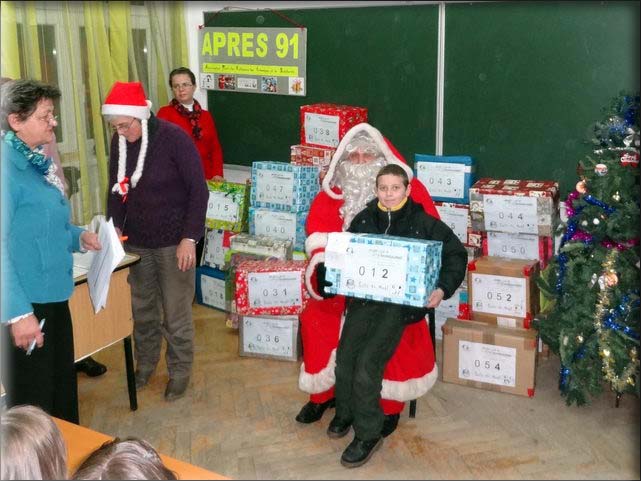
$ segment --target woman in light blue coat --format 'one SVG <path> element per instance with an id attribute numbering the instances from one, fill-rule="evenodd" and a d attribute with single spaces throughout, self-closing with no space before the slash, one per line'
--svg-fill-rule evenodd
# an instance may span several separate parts
<path id="1" fill-rule="evenodd" d="M 96 250 L 101 248 L 97 235 L 70 224 L 70 207 L 52 161 L 41 153 L 41 146 L 51 141 L 57 121 L 54 115 L 54 101 L 60 97 L 60 91 L 55 87 L 30 80 L 16 80 L 2 85 L 0 116 L 2 169 L 1 238 L 1 278 L 2 366 L 2 381 L 7 393 L 7 405 L 30 404 L 39 406 L 52 415 L 78 424 L 77 384 L 74 363 L 73 334 L 68 302 L 74 288 L 72 252 L 85 249 Z"/>

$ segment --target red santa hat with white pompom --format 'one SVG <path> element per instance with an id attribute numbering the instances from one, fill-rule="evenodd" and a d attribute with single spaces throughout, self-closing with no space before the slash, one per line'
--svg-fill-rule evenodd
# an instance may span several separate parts
<path id="1" fill-rule="evenodd" d="M 131 188 L 135 188 L 142 175 L 148 144 L 148 120 L 151 115 L 151 108 L 152 104 L 146 97 L 142 84 L 138 82 L 115 82 L 107 96 L 101 110 L 103 115 L 110 116 L 129 116 L 140 119 L 142 128 L 142 140 L 136 166 L 131 178 Z M 112 188 L 112 192 L 117 192 L 124 197 L 128 194 L 129 186 L 129 180 L 126 176 L 126 138 L 119 133 L 119 155 L 117 181 Z"/>

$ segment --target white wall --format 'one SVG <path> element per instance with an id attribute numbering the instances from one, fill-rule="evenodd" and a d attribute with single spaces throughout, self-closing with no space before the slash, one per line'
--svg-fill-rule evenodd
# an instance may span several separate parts
<path id="1" fill-rule="evenodd" d="M 185 1 L 185 18 L 189 49 L 189 67 L 195 74 L 198 79 L 199 73 L 198 50 L 198 27 L 204 24 L 204 12 L 214 12 L 226 8 L 232 11 L 278 9 L 283 9 L 340 8 L 353 7 L 384 6 L 388 5 L 401 7 L 405 6 L 423 4 L 438 4 L 438 1 Z M 198 89 L 194 96 L 204 107 L 208 109 L 206 92 Z"/>

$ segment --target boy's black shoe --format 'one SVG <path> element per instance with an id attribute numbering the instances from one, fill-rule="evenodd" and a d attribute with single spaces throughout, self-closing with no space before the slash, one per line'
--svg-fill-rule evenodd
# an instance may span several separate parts
<path id="1" fill-rule="evenodd" d="M 303 406 L 299 413 L 295 418 L 298 422 L 307 424 L 315 422 L 321 419 L 322 416 L 326 409 L 330 408 L 335 406 L 335 399 L 333 398 L 323 403 L 315 403 L 310 401 Z"/>
<path id="2" fill-rule="evenodd" d="M 380 446 L 383 442 L 383 438 L 381 437 L 372 440 L 364 441 L 355 437 L 342 454 L 341 460 L 341 464 L 346 467 L 351 468 L 360 466 L 366 463 L 370 459 L 372 455 Z"/>
<path id="3" fill-rule="evenodd" d="M 104 374 L 107 370 L 106 366 L 96 361 L 92 357 L 88 357 L 84 359 L 75 363 L 76 371 L 85 373 L 91 377 L 96 377 Z"/>
<path id="4" fill-rule="evenodd" d="M 335 416 L 330 423 L 327 430 L 327 433 L 330 438 L 341 438 L 345 436 L 349 432 L 352 422 L 345 422 L 339 419 Z"/>
<path id="5" fill-rule="evenodd" d="M 400 416 L 399 414 L 393 414 L 391 415 L 385 415 L 385 419 L 381 433 L 383 437 L 387 437 L 394 432 L 398 425 L 399 420 Z"/>

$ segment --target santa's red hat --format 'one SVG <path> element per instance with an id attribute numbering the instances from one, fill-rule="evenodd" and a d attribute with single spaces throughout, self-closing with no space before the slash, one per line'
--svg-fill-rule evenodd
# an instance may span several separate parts
<path id="1" fill-rule="evenodd" d="M 120 82 L 116 81 L 110 90 L 101 109 L 103 115 L 110 116 L 127 116 L 140 119 L 142 128 L 142 138 L 140 150 L 135 170 L 131 178 L 131 188 L 135 187 L 142 176 L 148 143 L 148 128 L 147 121 L 150 117 L 152 104 L 146 97 L 142 84 L 138 82 Z M 119 133 L 119 157 L 117 181 L 112 188 L 112 192 L 117 192 L 124 196 L 128 195 L 129 183 L 125 176 L 126 162 L 126 138 Z"/>

